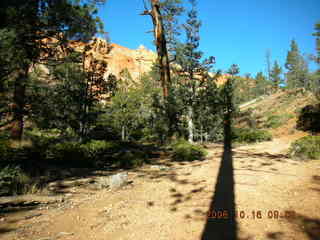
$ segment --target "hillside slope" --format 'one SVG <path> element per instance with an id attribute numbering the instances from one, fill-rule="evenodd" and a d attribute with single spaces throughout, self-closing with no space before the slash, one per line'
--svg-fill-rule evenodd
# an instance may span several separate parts
<path id="1" fill-rule="evenodd" d="M 292 140 L 294 140 L 303 136 L 307 135 L 307 133 L 296 129 L 296 123 L 301 109 L 310 104 L 314 104 L 316 101 L 315 97 L 309 92 L 305 92 L 301 89 L 297 89 L 293 90 L 282 90 L 270 95 L 261 97 L 247 103 L 240 105 L 240 109 L 241 113 L 236 122 L 238 127 L 254 127 L 262 129 L 266 129 L 272 133 L 273 137 L 278 138 L 286 138 Z"/>

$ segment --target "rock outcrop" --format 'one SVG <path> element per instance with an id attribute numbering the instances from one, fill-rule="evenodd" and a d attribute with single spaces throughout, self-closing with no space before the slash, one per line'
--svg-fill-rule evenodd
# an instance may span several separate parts
<path id="1" fill-rule="evenodd" d="M 119 45 L 115 43 L 108 44 L 104 39 L 98 38 L 94 38 L 88 45 L 90 46 L 90 50 L 87 51 L 87 56 L 91 55 L 93 58 L 87 58 L 85 65 L 90 69 L 90 59 L 104 60 L 107 64 L 107 69 L 104 74 L 105 80 L 111 74 L 116 76 L 117 80 L 121 77 L 121 73 L 127 70 L 131 76 L 132 80 L 136 81 L 145 73 L 149 72 L 152 68 L 157 59 L 157 54 L 154 52 L 141 45 L 136 49 L 130 49 Z M 85 43 L 77 41 L 70 41 L 69 46 L 79 52 L 83 52 L 86 45 Z M 221 85 L 227 81 L 228 75 L 224 74 L 216 80 L 218 85 Z M 49 74 L 47 69 L 43 69 L 46 74 Z"/>
<path id="2" fill-rule="evenodd" d="M 130 74 L 133 79 L 138 79 L 142 74 L 150 71 L 153 64 L 156 60 L 157 56 L 153 51 L 147 49 L 142 45 L 136 50 L 129 49 L 113 43 L 111 47 L 110 53 L 108 55 L 108 72 L 113 74 L 119 78 L 121 72 L 126 69 L 128 70 Z"/>
<path id="3" fill-rule="evenodd" d="M 138 79 L 143 74 L 150 71 L 153 64 L 157 60 L 157 55 L 152 51 L 148 49 L 141 44 L 138 49 L 131 49 L 121 46 L 117 44 L 113 43 L 109 45 L 104 39 L 97 38 L 92 41 L 94 41 L 92 49 L 88 52 L 91 52 L 94 58 L 101 60 L 105 60 L 108 65 L 108 69 L 106 73 L 106 77 L 111 74 L 112 74 L 119 78 L 122 72 L 127 69 L 131 76 L 134 80 Z M 77 50 L 82 51 L 85 45 L 82 43 L 76 42 L 72 42 L 71 46 Z"/>

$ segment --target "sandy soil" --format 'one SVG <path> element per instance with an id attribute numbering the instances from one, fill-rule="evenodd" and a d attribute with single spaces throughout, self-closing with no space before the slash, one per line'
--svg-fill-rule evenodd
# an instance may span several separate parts
<path id="1" fill-rule="evenodd" d="M 189 163 L 171 163 L 167 161 L 160 163 L 169 165 L 168 169 L 161 169 L 148 166 L 127 173 L 132 183 L 116 191 L 105 190 L 94 190 L 87 187 L 79 187 L 68 189 L 65 201 L 41 207 L 28 208 L 14 212 L 0 212 L 0 239 L 5 240 L 21 239 L 40 240 L 88 240 L 92 239 L 101 240 L 139 239 L 144 240 L 185 240 L 208 239 L 213 240 L 236 239 L 269 240 L 267 239 L 284 240 L 292 239 L 301 240 L 320 240 L 320 161 L 299 162 L 288 159 L 285 155 L 290 142 L 284 138 L 258 144 L 233 148 L 232 155 L 232 162 L 223 163 L 223 145 L 211 145 L 208 150 L 210 154 L 206 160 Z"/>

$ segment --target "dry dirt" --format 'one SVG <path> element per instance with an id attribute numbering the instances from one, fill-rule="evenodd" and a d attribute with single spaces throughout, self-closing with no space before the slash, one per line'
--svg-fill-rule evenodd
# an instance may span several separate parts
<path id="1" fill-rule="evenodd" d="M 88 240 L 92 239 L 103 240 L 137 239 L 146 240 L 185 240 L 208 239 L 212 240 L 237 239 L 266 240 L 270 239 L 281 240 L 293 239 L 300 240 L 320 240 L 320 161 L 299 162 L 289 159 L 284 155 L 289 145 L 288 139 L 281 138 L 268 142 L 233 148 L 233 167 L 226 172 L 221 168 L 223 145 L 211 145 L 208 150 L 210 154 L 206 160 L 188 163 L 175 163 L 164 169 L 147 166 L 127 173 L 132 183 L 116 191 L 106 189 L 94 190 L 87 187 L 78 187 L 69 189 L 64 201 L 60 201 L 40 207 L 27 207 L 23 209 L 0 212 L 0 239 L 5 240 L 21 239 L 40 240 Z M 220 198 L 220 205 L 226 203 L 227 208 L 213 213 L 214 205 Z M 213 218 L 214 213 L 218 214 L 219 218 Z M 163 160 L 162 165 L 170 163 Z M 235 210 L 235 219 L 231 214 Z M 207 218 L 208 212 L 212 218 Z M 223 214 L 228 219 L 222 219 Z"/>

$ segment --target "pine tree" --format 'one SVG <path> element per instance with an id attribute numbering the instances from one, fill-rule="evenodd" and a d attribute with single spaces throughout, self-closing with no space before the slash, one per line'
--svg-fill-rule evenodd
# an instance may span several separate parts
<path id="1" fill-rule="evenodd" d="M 320 69 L 320 22 L 319 22 L 315 24 L 315 28 L 316 32 L 312 34 L 314 35 L 313 36 L 317 37 L 316 38 L 316 46 L 317 56 L 315 60 L 318 64 L 318 65 Z"/>
<path id="2" fill-rule="evenodd" d="M 232 64 L 227 73 L 231 75 L 230 76 L 227 80 L 222 89 L 222 95 L 223 101 L 222 99 L 223 108 L 224 130 L 224 141 L 225 147 L 230 147 L 231 149 L 232 134 L 231 130 L 232 122 L 233 117 L 236 110 L 236 106 L 234 96 L 234 85 L 235 77 L 240 71 L 239 66 L 235 64 Z"/>
<path id="3" fill-rule="evenodd" d="M 176 45 L 178 41 L 178 39 L 177 38 L 181 35 L 180 31 L 181 29 L 179 24 L 178 17 L 184 12 L 184 8 L 182 5 L 182 1 L 180 0 L 164 0 L 160 2 L 160 9 L 162 16 L 164 27 L 164 31 L 166 38 L 168 53 L 171 58 L 171 61 L 175 60 L 174 59 Z"/>
<path id="4" fill-rule="evenodd" d="M 5 41 L 1 41 L 0 46 L 0 50 L 6 50 L 5 45 L 11 45 L 10 53 L 6 54 L 8 58 L 0 60 L 0 70 L 4 69 L 3 75 L 1 75 L 1 82 L 9 77 L 13 78 L 13 100 L 12 109 L 13 115 L 11 135 L 11 139 L 21 140 L 23 129 L 23 121 L 25 114 L 25 104 L 26 88 L 28 80 L 28 76 L 33 64 L 47 62 L 50 60 L 57 60 L 57 53 L 62 52 L 66 53 L 70 50 L 67 46 L 68 39 L 88 41 L 97 31 L 97 26 L 102 27 L 98 18 L 93 16 L 97 13 L 94 5 L 95 1 L 90 1 L 86 4 L 76 0 L 42 0 L 28 1 L 20 0 L 12 1 L 6 0 L 0 2 L 0 29 L 1 33 L 5 33 Z"/>
<path id="5" fill-rule="evenodd" d="M 258 72 L 255 77 L 255 90 L 256 97 L 259 96 L 267 94 L 268 90 L 268 82 L 266 78 L 263 74 L 263 72 Z"/>
<path id="6" fill-rule="evenodd" d="M 312 84 L 311 88 L 314 93 L 315 93 L 316 97 L 320 100 L 320 22 L 319 22 L 315 24 L 315 30 L 316 32 L 312 35 L 316 37 L 316 48 L 317 54 L 318 55 L 314 56 L 314 61 L 317 63 L 318 67 L 317 71 L 313 74 L 312 73 L 312 77 L 311 84 Z"/>
<path id="7" fill-rule="evenodd" d="M 31 74 L 26 91 L 26 102 L 28 106 L 28 117 L 41 129 L 47 129 L 54 128 L 59 129 L 62 133 L 67 129 L 71 129 L 73 133 L 77 136 L 80 141 L 84 140 L 95 123 L 100 112 L 99 108 L 102 101 L 107 99 L 114 91 L 115 84 L 113 76 L 105 80 L 104 77 L 107 69 L 106 64 L 103 60 L 94 59 L 93 56 L 85 52 L 83 53 L 85 64 L 74 63 L 72 58 L 66 58 L 64 63 L 55 65 L 49 67 L 51 77 L 45 76 L 46 81 L 41 80 L 41 71 L 36 71 L 37 67 Z M 89 52 L 96 43 L 93 42 L 86 45 L 85 49 Z"/>
<path id="8" fill-rule="evenodd" d="M 288 71 L 286 74 L 287 85 L 289 88 L 293 88 L 300 87 L 307 88 L 308 86 L 308 68 L 306 63 L 303 57 L 300 53 L 298 47 L 298 46 L 295 40 L 291 40 L 290 52 L 289 50 L 287 56 L 286 60 L 285 67 Z"/>
<path id="9" fill-rule="evenodd" d="M 188 13 L 186 22 L 183 26 L 186 33 L 186 41 L 184 44 L 180 43 L 177 48 L 176 62 L 180 67 L 181 85 L 183 96 L 184 102 L 186 106 L 187 114 L 188 130 L 189 136 L 188 138 L 191 143 L 194 139 L 194 133 L 195 129 L 194 122 L 194 110 L 196 106 L 196 100 L 198 97 L 198 91 L 206 81 L 210 81 L 210 77 L 208 76 L 208 72 L 212 66 L 214 59 L 213 57 L 209 57 L 207 60 L 201 61 L 203 54 L 202 52 L 198 50 L 200 38 L 199 31 L 201 23 L 198 19 L 198 13 L 196 7 L 196 0 L 190 0 L 191 9 Z"/>
<path id="10" fill-rule="evenodd" d="M 282 75 L 282 69 L 278 63 L 279 62 L 275 61 L 270 73 L 270 79 L 273 85 L 273 88 L 277 91 L 279 89 L 280 85 L 282 82 L 281 73 Z"/>

